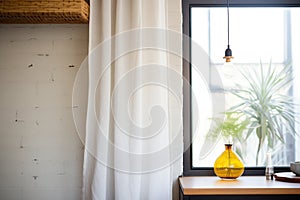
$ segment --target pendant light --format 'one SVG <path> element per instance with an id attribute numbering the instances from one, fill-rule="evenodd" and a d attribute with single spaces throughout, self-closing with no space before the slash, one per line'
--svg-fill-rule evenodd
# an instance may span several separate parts
<path id="1" fill-rule="evenodd" d="M 229 38 L 229 0 L 227 0 L 227 37 L 228 41 L 227 48 L 225 51 L 225 56 L 222 58 L 224 58 L 226 63 L 230 63 L 231 61 L 231 59 L 235 58 L 232 55 L 232 50 L 230 49 L 229 40 L 230 36 Z"/>

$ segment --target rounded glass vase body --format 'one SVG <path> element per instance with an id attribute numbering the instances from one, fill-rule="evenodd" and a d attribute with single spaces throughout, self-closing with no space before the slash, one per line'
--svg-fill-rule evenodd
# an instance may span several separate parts
<path id="1" fill-rule="evenodd" d="M 225 150 L 216 160 L 214 164 L 214 171 L 217 176 L 221 178 L 228 179 L 235 179 L 242 175 L 244 171 L 244 165 L 241 160 L 232 149 L 232 144 L 225 144 Z"/>

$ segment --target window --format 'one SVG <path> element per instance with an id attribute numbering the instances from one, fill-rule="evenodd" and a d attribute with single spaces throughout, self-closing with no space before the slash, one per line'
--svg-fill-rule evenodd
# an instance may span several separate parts
<path id="1" fill-rule="evenodd" d="M 299 102 L 300 93 L 296 90 L 300 84 L 300 57 L 300 23 L 300 4 L 295 1 L 256 1 L 246 0 L 242 2 L 230 0 L 230 43 L 234 58 L 234 67 L 224 65 L 223 57 L 227 44 L 227 18 L 226 1 L 213 1 L 183 0 L 184 27 L 183 25 L 184 34 L 190 36 L 192 42 L 184 44 L 184 53 L 188 55 L 192 62 L 197 59 L 199 47 L 208 55 L 207 65 L 201 66 L 199 71 L 189 63 L 184 61 L 184 77 L 190 81 L 191 89 L 184 89 L 184 135 L 185 139 L 184 170 L 184 175 L 213 175 L 213 162 L 224 149 L 222 139 L 207 143 L 207 134 L 212 126 L 212 110 L 219 106 L 218 111 L 224 111 L 233 106 L 238 104 L 241 100 L 232 94 L 234 90 L 247 85 L 245 78 L 241 75 L 241 71 L 250 70 L 258 70 L 261 64 L 265 67 L 271 62 L 273 67 L 279 70 L 288 64 L 292 65 L 294 78 L 292 88 L 287 91 L 283 90 L 280 95 L 291 96 L 294 102 Z M 300 160 L 300 137 L 290 134 L 287 130 L 283 133 L 284 143 L 278 142 L 272 152 L 272 157 L 276 172 L 288 170 L 289 163 L 296 160 Z M 264 156 L 267 150 L 263 150 L 257 155 L 258 140 L 254 132 L 247 140 L 240 143 L 244 152 L 239 156 L 244 156 L 245 175 L 255 175 L 264 174 Z M 293 123 L 294 128 L 300 133 L 299 124 Z"/>

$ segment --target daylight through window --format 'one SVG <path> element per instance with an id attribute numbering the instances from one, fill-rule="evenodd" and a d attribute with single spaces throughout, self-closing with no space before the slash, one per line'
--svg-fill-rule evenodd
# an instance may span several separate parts
<path id="1" fill-rule="evenodd" d="M 295 122 L 300 120 L 296 113 L 300 113 L 299 107 L 290 106 L 299 103 L 300 93 L 299 89 L 300 83 L 300 8 L 263 7 L 259 8 L 251 7 L 230 7 L 230 43 L 234 58 L 234 66 L 224 64 L 223 56 L 227 45 L 227 20 L 225 7 L 192 7 L 191 12 L 191 39 L 205 51 L 210 59 L 208 67 L 209 81 L 204 81 L 199 73 L 191 68 L 191 76 L 192 90 L 196 98 L 198 110 L 191 103 L 192 117 L 197 113 L 199 121 L 193 121 L 192 126 L 197 126 L 192 136 L 192 167 L 212 167 L 216 158 L 224 149 L 224 141 L 221 136 L 213 134 L 218 124 L 218 119 L 212 119 L 212 107 L 218 105 L 213 105 L 211 99 L 221 95 L 225 96 L 224 110 L 233 114 L 228 117 L 238 120 L 239 124 L 245 123 L 245 129 L 235 137 L 232 138 L 236 152 L 240 155 L 246 167 L 264 166 L 267 152 L 272 151 L 272 158 L 274 166 L 288 166 L 291 161 L 300 160 L 300 138 L 295 132 L 300 133 L 299 124 Z M 265 83 L 267 81 L 271 82 L 275 77 L 287 80 L 292 78 L 290 88 L 287 84 Z M 191 47 L 191 61 L 197 57 L 197 51 Z M 262 124 L 266 125 L 268 133 L 258 129 Z M 222 80 L 221 84 L 214 79 L 217 72 Z M 266 96 L 272 99 L 256 98 L 257 95 Z M 289 66 L 292 72 L 286 70 Z M 258 92 L 254 95 L 250 91 Z M 269 84 L 265 88 L 263 84 Z M 270 92 L 269 96 L 264 93 Z M 225 117 L 220 114 L 221 119 Z M 265 116 L 258 113 L 265 113 Z M 263 106 L 259 108 L 258 104 Z"/>

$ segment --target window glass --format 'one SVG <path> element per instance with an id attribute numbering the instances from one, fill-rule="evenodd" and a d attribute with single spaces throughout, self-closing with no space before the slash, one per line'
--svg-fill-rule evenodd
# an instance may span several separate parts
<path id="1" fill-rule="evenodd" d="M 215 160 L 224 149 L 224 142 L 221 137 L 216 138 L 212 140 L 208 136 L 214 127 L 212 116 L 212 110 L 214 106 L 219 106 L 212 103 L 212 99 L 221 95 L 225 97 L 224 110 L 225 111 L 242 102 L 242 99 L 231 93 L 235 91 L 249 87 L 249 83 L 243 75 L 248 73 L 255 77 L 254 73 L 260 73 L 260 65 L 266 72 L 271 61 L 272 70 L 279 73 L 284 68 L 290 64 L 293 70 L 292 76 L 294 77 L 290 89 L 284 89 L 280 90 L 278 95 L 290 96 L 295 104 L 299 102 L 300 92 L 298 89 L 300 85 L 300 8 L 274 8 L 236 7 L 230 8 L 230 46 L 234 55 L 233 65 L 224 65 L 224 52 L 227 47 L 227 9 L 223 7 L 205 8 L 207 7 L 193 7 L 191 10 L 191 34 L 192 40 L 196 43 L 206 52 L 210 59 L 209 70 L 209 76 L 208 82 L 204 80 L 199 72 L 191 68 L 191 77 L 192 89 L 196 99 L 198 110 L 195 110 L 192 103 L 192 117 L 197 111 L 198 121 L 193 121 L 193 127 L 197 126 L 195 133 L 193 133 L 192 154 L 192 167 L 212 167 Z M 259 143 L 258 135 L 255 130 L 250 134 L 248 125 L 243 134 L 249 133 L 248 137 L 242 141 L 236 141 L 233 145 L 239 153 L 243 160 L 246 167 L 261 166 L 265 166 L 265 158 L 266 152 L 272 151 L 272 158 L 274 166 L 288 166 L 290 162 L 300 160 L 300 137 L 283 127 L 279 134 L 282 134 L 283 141 L 278 140 L 274 143 L 273 148 L 267 146 L 268 139 L 263 140 L 259 153 L 257 154 Z M 192 45 L 191 53 L 192 61 L 198 55 Z M 222 80 L 221 84 L 216 81 L 214 73 L 218 73 Z M 299 128 L 299 124 L 293 123 L 293 128 L 300 133 Z M 296 113 L 300 111 L 297 107 L 291 111 Z M 246 119 L 244 114 L 240 120 Z M 293 121 L 300 121 L 298 118 Z M 214 67 L 216 71 L 212 70 Z"/>

